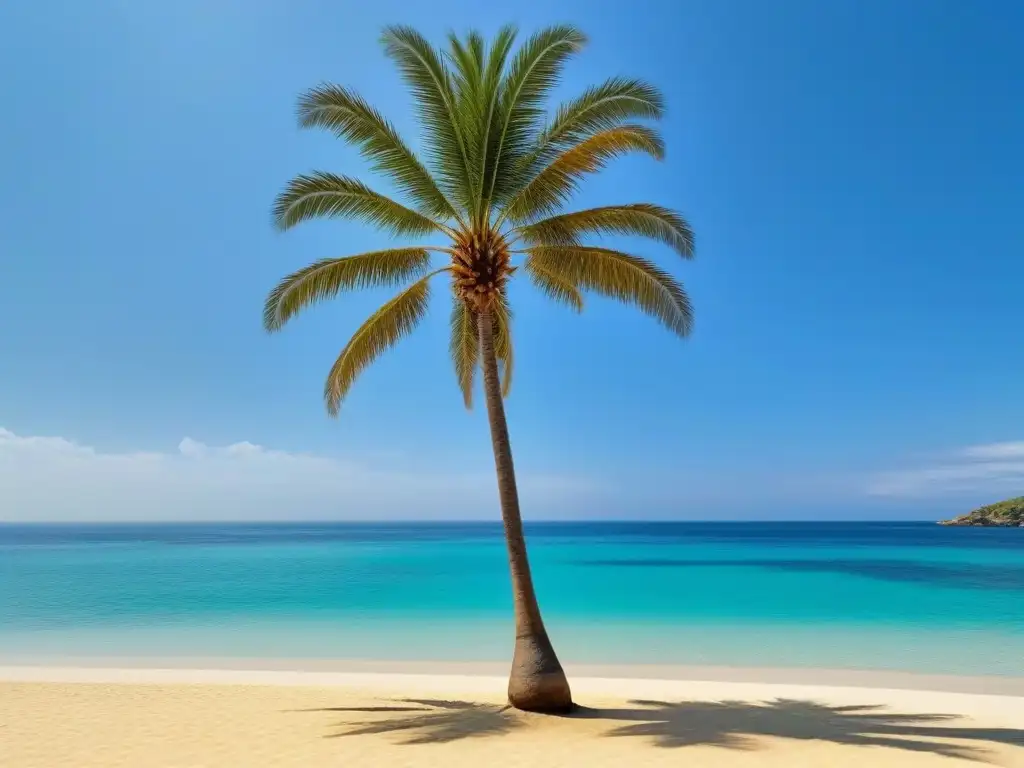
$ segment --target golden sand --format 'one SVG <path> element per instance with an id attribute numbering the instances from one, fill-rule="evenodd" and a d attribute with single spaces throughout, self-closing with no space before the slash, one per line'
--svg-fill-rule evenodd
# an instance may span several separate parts
<path id="1" fill-rule="evenodd" d="M 330 686 L 291 685 L 286 675 L 259 684 L 202 682 L 204 676 L 179 672 L 147 675 L 138 672 L 36 675 L 0 674 L 0 733 L 1 768 L 89 768 L 96 765 L 135 768 L 258 768 L 265 766 L 404 768 L 411 766 L 486 768 L 537 766 L 736 768 L 864 768 L 988 765 L 1024 768 L 1024 698 L 891 690 L 646 680 L 576 680 L 574 689 L 582 710 L 571 718 L 527 715 L 502 708 L 502 679 L 413 675 L 352 675 Z"/>

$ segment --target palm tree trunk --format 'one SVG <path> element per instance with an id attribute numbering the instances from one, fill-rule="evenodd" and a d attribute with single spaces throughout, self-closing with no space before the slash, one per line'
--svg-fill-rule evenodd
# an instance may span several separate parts
<path id="1" fill-rule="evenodd" d="M 567 679 L 545 630 L 531 577 L 522 525 L 510 443 L 494 346 L 492 316 L 486 309 L 478 315 L 479 343 L 482 361 L 484 389 L 493 447 L 501 508 L 510 566 L 514 605 L 516 639 L 508 692 L 509 703 L 518 709 L 542 712 L 565 712 L 571 710 L 573 705 Z"/>

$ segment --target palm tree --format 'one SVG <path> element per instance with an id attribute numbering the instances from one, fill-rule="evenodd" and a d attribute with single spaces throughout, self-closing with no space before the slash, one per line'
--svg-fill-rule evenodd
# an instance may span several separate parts
<path id="1" fill-rule="evenodd" d="M 509 390 L 514 362 L 506 284 L 520 266 L 533 284 L 551 298 L 580 312 L 585 290 L 634 304 L 682 338 L 689 333 L 693 316 L 687 295 L 671 275 L 645 258 L 583 242 L 586 235 L 614 234 L 640 236 L 663 242 L 685 259 L 693 256 L 692 231 L 681 215 L 655 204 L 638 203 L 560 212 L 583 178 L 616 157 L 637 151 L 661 160 L 665 145 L 657 132 L 636 120 L 657 120 L 663 115 L 663 99 L 654 87 L 635 79 L 611 78 L 546 114 L 543 105 L 567 61 L 583 47 L 586 37 L 572 26 L 554 26 L 536 33 L 514 52 L 515 28 L 503 27 L 489 44 L 475 31 L 462 38 L 449 34 L 447 48 L 437 50 L 412 28 L 392 25 L 383 32 L 382 45 L 412 91 L 424 135 L 428 161 L 422 162 L 381 114 L 350 88 L 324 84 L 302 95 L 297 109 L 301 126 L 327 129 L 350 143 L 405 196 L 401 203 L 350 177 L 320 171 L 294 178 L 275 201 L 275 225 L 285 230 L 311 218 L 331 217 L 361 220 L 399 237 L 441 236 L 443 245 L 408 245 L 318 261 L 285 277 L 266 299 L 263 324 L 273 333 L 306 306 L 355 288 L 409 284 L 360 326 L 330 369 L 324 392 L 327 410 L 333 416 L 358 375 L 392 345 L 411 332 L 427 312 L 430 279 L 446 272 L 452 299 L 450 351 L 466 407 L 471 407 L 477 367 L 481 368 L 513 588 L 516 639 L 507 699 L 512 706 L 531 711 L 566 711 L 573 706 L 568 682 L 544 627 L 529 568 L 503 400 Z M 431 254 L 442 254 L 446 264 L 432 269 Z"/>

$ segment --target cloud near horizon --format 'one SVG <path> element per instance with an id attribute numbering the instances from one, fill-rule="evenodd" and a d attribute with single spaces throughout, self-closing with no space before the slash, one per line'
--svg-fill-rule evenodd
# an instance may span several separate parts
<path id="1" fill-rule="evenodd" d="M 498 519 L 497 489 L 489 457 L 481 457 L 480 466 L 468 471 L 433 471 L 405 465 L 395 457 L 346 458 L 276 450 L 245 441 L 215 447 L 185 436 L 174 451 L 105 451 L 61 437 L 25 436 L 0 427 L 0 522 L 376 520 Z M 767 471 L 691 472 L 679 467 L 670 477 L 588 477 L 539 473 L 520 468 L 518 479 L 524 510 L 530 517 L 567 520 L 594 517 L 725 519 L 864 517 L 906 504 L 929 504 L 941 498 L 985 500 L 1024 493 L 1024 440 L 972 446 L 945 455 L 931 465 L 873 473 L 783 473 Z M 860 508 L 866 496 L 876 500 L 870 508 Z"/>
<path id="2" fill-rule="evenodd" d="M 867 490 L 870 495 L 893 497 L 924 498 L 948 495 L 1004 494 L 1013 496 L 1024 494 L 1024 440 L 970 446 L 958 451 L 931 466 L 879 473 L 872 478 Z"/>
<path id="3" fill-rule="evenodd" d="M 60 437 L 22 436 L 0 427 L 0 522 L 65 521 L 273 520 L 420 519 L 490 518 L 497 515 L 497 491 L 493 472 L 440 473 L 411 470 L 397 466 L 275 450 L 245 441 L 214 447 L 185 436 L 174 452 L 107 452 Z M 532 509 L 557 512 L 588 500 L 597 488 L 587 479 L 524 472 L 519 480 L 521 494 Z"/>

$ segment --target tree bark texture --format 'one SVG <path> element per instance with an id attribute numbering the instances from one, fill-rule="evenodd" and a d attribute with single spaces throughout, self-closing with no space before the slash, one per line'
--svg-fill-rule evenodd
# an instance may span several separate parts
<path id="1" fill-rule="evenodd" d="M 485 310 L 478 314 L 478 329 L 485 398 L 492 440 L 501 509 L 510 567 L 514 606 L 516 639 L 507 699 L 514 708 L 540 712 L 567 712 L 573 707 L 569 684 L 544 627 L 531 576 L 522 524 L 511 449 L 494 346 L 492 314 Z"/>

